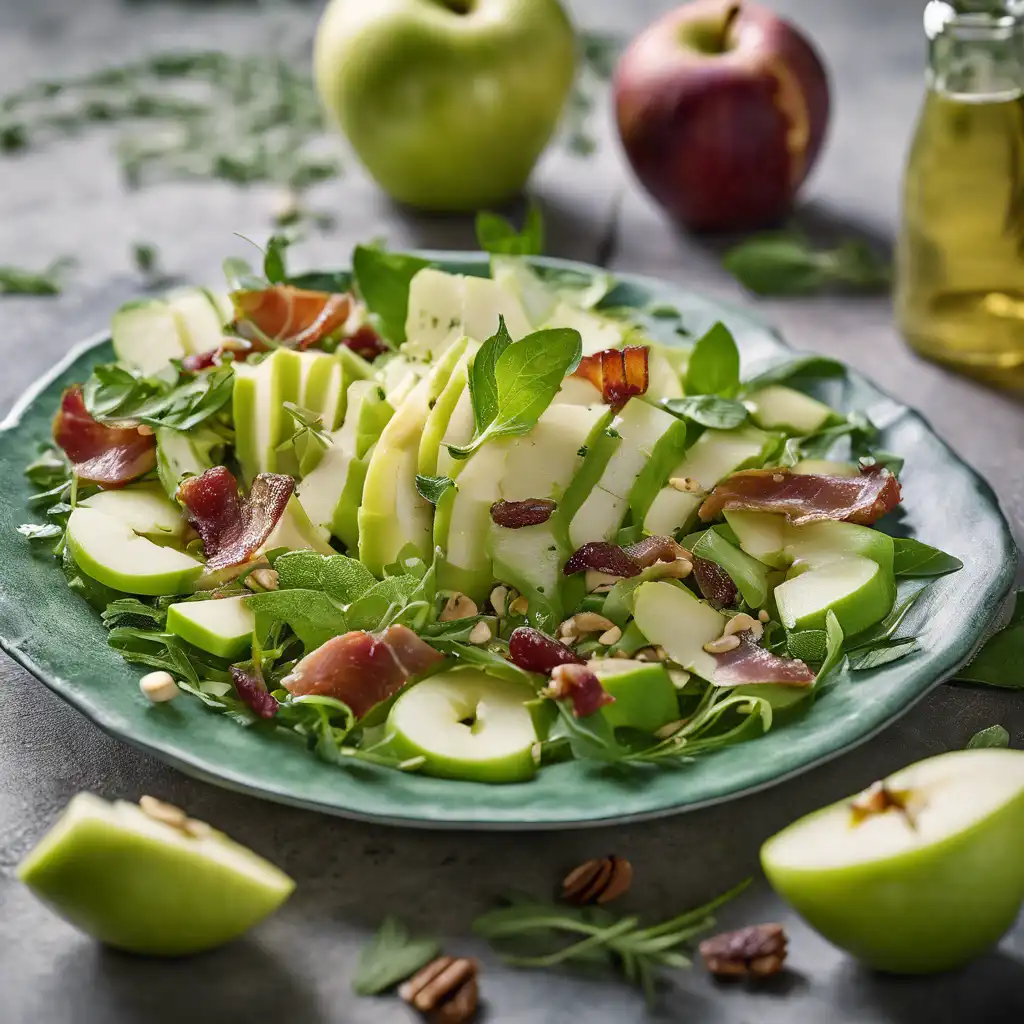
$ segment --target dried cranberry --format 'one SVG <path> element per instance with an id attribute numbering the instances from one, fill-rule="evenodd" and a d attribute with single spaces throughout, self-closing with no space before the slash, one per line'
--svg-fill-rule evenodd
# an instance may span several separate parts
<path id="1" fill-rule="evenodd" d="M 186 356 L 182 361 L 182 370 L 191 373 L 198 373 L 222 364 L 226 354 L 230 353 L 235 362 L 243 362 L 255 349 L 253 343 L 241 338 L 225 338 L 219 347 L 209 351 Z"/>
<path id="2" fill-rule="evenodd" d="M 268 691 L 264 680 L 258 675 L 246 672 L 236 667 L 231 667 L 230 673 L 239 697 L 251 710 L 261 718 L 268 719 L 272 718 L 276 715 L 278 708 L 278 701 Z"/>
<path id="3" fill-rule="evenodd" d="M 348 348 L 367 361 L 372 362 L 383 353 L 390 350 L 370 324 L 363 324 L 351 335 L 342 339 L 341 344 Z"/>
<path id="4" fill-rule="evenodd" d="M 614 702 L 615 698 L 607 692 L 594 672 L 584 665 L 574 664 L 559 665 L 553 670 L 551 684 L 547 689 L 547 693 L 556 700 L 567 700 L 571 703 L 574 716 L 578 718 L 586 717 L 594 713 L 604 706 Z"/>
<path id="5" fill-rule="evenodd" d="M 611 575 L 626 578 L 640 574 L 641 568 L 619 545 L 603 542 L 588 542 L 575 551 L 570 557 L 563 568 L 564 575 L 571 575 L 588 570 L 597 570 Z"/>
<path id="6" fill-rule="evenodd" d="M 735 605 L 738 595 L 738 591 L 730 576 L 716 563 L 699 557 L 693 560 L 693 572 L 701 593 L 707 600 L 722 607 L 731 607 Z"/>
<path id="7" fill-rule="evenodd" d="M 680 557 L 692 560 L 692 554 L 671 537 L 654 535 L 647 537 L 623 548 L 624 553 L 643 569 L 660 562 L 673 562 Z"/>
<path id="8" fill-rule="evenodd" d="M 584 660 L 577 655 L 567 646 L 539 631 L 530 627 L 518 627 L 512 633 L 509 639 L 509 659 L 521 669 L 547 675 L 560 665 L 584 664 Z"/>
<path id="9" fill-rule="evenodd" d="M 538 499 L 533 498 L 520 501 L 499 500 L 491 506 L 490 513 L 492 521 L 500 527 L 511 529 L 519 529 L 524 527 L 543 524 L 549 520 L 557 506 L 555 502 L 549 499 Z"/>

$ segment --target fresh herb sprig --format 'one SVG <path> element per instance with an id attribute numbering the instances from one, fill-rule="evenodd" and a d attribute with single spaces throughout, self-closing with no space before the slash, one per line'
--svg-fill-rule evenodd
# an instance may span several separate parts
<path id="1" fill-rule="evenodd" d="M 414 974 L 440 954 L 442 944 L 435 938 L 414 938 L 401 920 L 390 915 L 383 922 L 371 940 L 361 951 L 352 986 L 355 993 L 364 996 L 382 993 Z"/>
<path id="2" fill-rule="evenodd" d="M 61 294 L 67 270 L 72 266 L 74 261 L 69 258 L 63 257 L 54 261 L 41 271 L 34 271 L 11 265 L 0 266 L 0 295 L 43 296 L 56 296 Z"/>
<path id="3" fill-rule="evenodd" d="M 1010 734 L 1003 726 L 996 724 L 981 730 L 973 735 L 967 744 L 965 749 L 1008 748 L 1010 743 Z"/>

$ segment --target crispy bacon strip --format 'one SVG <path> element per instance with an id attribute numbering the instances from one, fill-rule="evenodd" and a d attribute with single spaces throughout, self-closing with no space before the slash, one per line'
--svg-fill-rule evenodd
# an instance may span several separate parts
<path id="1" fill-rule="evenodd" d="M 721 607 L 731 607 L 736 604 L 738 593 L 737 587 L 730 576 L 715 562 L 700 557 L 693 559 L 693 572 L 701 594 L 707 600 Z"/>
<path id="2" fill-rule="evenodd" d="M 215 466 L 199 476 L 189 478 L 182 482 L 177 493 L 178 500 L 183 506 L 190 525 L 199 533 L 204 545 L 207 569 L 216 570 L 245 563 L 263 545 L 281 518 L 294 490 L 294 480 L 289 476 L 262 473 L 257 476 L 245 500 L 240 497 L 237 480 L 225 466 Z"/>
<path id="3" fill-rule="evenodd" d="M 703 522 L 711 521 L 725 510 L 750 510 L 784 514 L 795 525 L 829 519 L 869 525 L 894 508 L 901 500 L 901 489 L 896 477 L 886 470 L 872 467 L 853 478 L 795 474 L 783 469 L 747 470 L 735 473 L 716 486 L 700 507 L 699 514 Z"/>
<path id="4" fill-rule="evenodd" d="M 814 683 L 815 673 L 807 664 L 798 659 L 781 657 L 760 646 L 748 632 L 737 634 L 740 638 L 739 646 L 730 651 L 714 655 L 716 663 L 714 683 L 719 686 L 735 686 L 749 684 L 778 684 L 796 687 L 809 687 Z"/>
<path id="5" fill-rule="evenodd" d="M 354 333 L 342 339 L 341 344 L 350 349 L 365 360 L 372 362 L 380 355 L 390 350 L 373 327 L 368 324 L 363 324 L 354 331 Z"/>
<path id="6" fill-rule="evenodd" d="M 573 375 L 587 380 L 601 391 L 605 402 L 616 410 L 621 408 L 630 398 L 645 395 L 649 385 L 649 373 L 648 364 L 649 350 L 647 346 L 627 346 L 622 349 L 606 349 L 583 358 Z"/>
<path id="7" fill-rule="evenodd" d="M 250 709 L 260 717 L 266 719 L 272 718 L 276 715 L 279 705 L 277 700 L 267 689 L 266 684 L 261 675 L 254 673 L 249 673 L 233 666 L 230 670 L 231 677 L 239 697 Z"/>
<path id="8" fill-rule="evenodd" d="M 491 505 L 490 515 L 493 522 L 500 527 L 511 529 L 518 529 L 547 522 L 557 507 L 553 500 L 532 498 L 519 501 L 500 500 Z"/>
<path id="9" fill-rule="evenodd" d="M 98 422 L 87 410 L 81 388 L 75 385 L 64 392 L 59 411 L 53 422 L 53 438 L 64 451 L 80 480 L 108 487 L 120 487 L 152 470 L 156 463 L 156 443 L 154 433 L 128 420 L 115 425 Z"/>
<path id="10" fill-rule="evenodd" d="M 583 718 L 595 713 L 603 706 L 614 703 L 615 698 L 606 691 L 597 676 L 584 664 L 564 664 L 556 667 L 552 672 L 550 684 L 541 692 L 556 700 L 569 700 L 573 714 L 576 718 Z"/>
<path id="11" fill-rule="evenodd" d="M 358 720 L 375 706 L 398 692 L 414 676 L 422 673 L 443 659 L 442 655 L 418 637 L 413 631 L 402 625 L 392 625 L 378 635 L 363 631 L 354 631 L 335 637 L 302 659 L 281 684 L 295 696 L 313 694 L 333 697 L 348 705 Z"/>
<path id="12" fill-rule="evenodd" d="M 347 293 L 332 293 L 300 289 L 290 285 L 279 284 L 259 291 L 235 291 L 231 297 L 235 308 L 239 332 L 252 340 L 259 340 L 261 335 L 296 349 L 303 350 L 323 340 L 340 329 L 347 320 L 352 308 L 352 296 Z"/>
<path id="13" fill-rule="evenodd" d="M 196 373 L 222 365 L 225 356 L 230 354 L 235 362 L 244 362 L 250 354 L 258 350 L 257 346 L 252 342 L 242 338 L 225 337 L 221 345 L 217 348 L 209 351 L 187 356 L 182 360 L 182 369 L 187 372 Z"/>
<path id="14" fill-rule="evenodd" d="M 681 558 L 693 561 L 693 554 L 672 538 L 667 536 L 652 535 L 644 538 L 636 543 L 625 546 L 622 551 L 637 564 L 641 569 L 649 567 L 659 562 L 673 562 Z"/>
<path id="15" fill-rule="evenodd" d="M 641 568 L 619 545 L 601 541 L 585 543 L 571 555 L 563 568 L 563 574 L 568 576 L 589 570 L 597 570 L 611 575 L 627 578 L 639 575 Z"/>

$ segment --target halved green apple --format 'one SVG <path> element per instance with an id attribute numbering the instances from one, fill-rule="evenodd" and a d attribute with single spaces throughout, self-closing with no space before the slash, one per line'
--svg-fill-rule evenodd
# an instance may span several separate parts
<path id="1" fill-rule="evenodd" d="M 237 597 L 181 602 L 170 605 L 167 610 L 166 631 L 175 634 L 195 646 L 217 656 L 235 661 L 249 651 L 255 622 L 255 614 L 245 605 L 248 595 Z"/>
<path id="2" fill-rule="evenodd" d="M 513 681 L 495 678 L 474 669 L 459 669 L 434 675 L 413 686 L 399 697 L 388 714 L 387 731 L 394 735 L 389 746 L 392 752 L 403 758 L 425 757 L 422 773 L 439 777 L 495 783 L 525 781 L 534 775 L 536 768 L 533 752 L 537 739 L 532 716 L 526 704 L 537 696 L 530 687 Z"/>
<path id="3" fill-rule="evenodd" d="M 95 509 L 79 507 L 74 510 L 69 518 L 66 535 L 70 554 L 85 574 L 114 589 L 129 593 L 150 596 L 190 592 L 203 570 L 202 563 L 173 548 L 159 545 L 137 534 L 124 520 Z"/>
<path id="4" fill-rule="evenodd" d="M 180 813 L 180 828 L 168 823 L 177 809 L 161 805 L 166 820 L 159 820 L 136 805 L 121 801 L 110 803 L 86 792 L 74 797 L 59 820 L 18 867 L 18 877 L 45 903 L 76 927 L 108 945 L 133 953 L 164 956 L 188 955 L 217 947 L 237 938 L 279 907 L 294 890 L 294 882 L 276 867 L 226 836 Z"/>
<path id="5" fill-rule="evenodd" d="M 763 844 L 760 861 L 771 886 L 826 938 L 875 969 L 899 973 L 925 973 L 961 967 L 996 943 L 1016 919 L 1024 897 L 1024 752 L 1004 749 L 979 749 L 952 752 L 923 760 L 900 771 L 853 800 L 845 800 L 800 819 Z"/>
<path id="6" fill-rule="evenodd" d="M 628 727 L 652 733 L 679 717 L 679 707 L 676 688 L 664 665 L 656 662 L 645 662 L 628 659 L 594 657 L 587 664 L 601 682 L 604 688 L 616 701 L 601 708 L 601 713 L 612 727 Z"/>

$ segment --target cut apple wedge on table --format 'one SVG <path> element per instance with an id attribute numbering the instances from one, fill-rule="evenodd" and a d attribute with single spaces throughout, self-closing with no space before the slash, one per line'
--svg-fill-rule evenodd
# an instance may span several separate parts
<path id="1" fill-rule="evenodd" d="M 1015 920 L 1024 897 L 1024 751 L 981 749 L 951 752 L 910 765 L 854 799 L 842 801 L 799 820 L 765 843 L 761 852 L 762 865 L 772 887 L 829 940 L 876 969 L 900 973 L 923 973 L 960 967 L 995 944 Z"/>
<path id="2" fill-rule="evenodd" d="M 184 813 L 158 802 L 152 815 L 138 805 L 120 801 L 111 804 L 87 792 L 74 797 L 57 823 L 18 867 L 18 877 L 40 898 L 72 924 L 106 944 L 128 952 L 162 956 L 189 955 L 217 947 L 239 937 L 282 904 L 295 888 L 292 880 L 264 859 L 205 824 L 188 819 Z"/>

